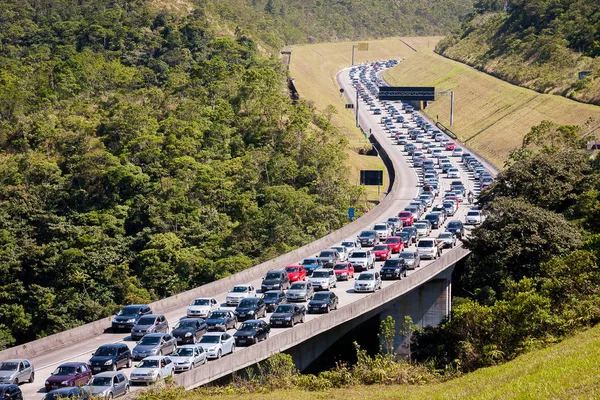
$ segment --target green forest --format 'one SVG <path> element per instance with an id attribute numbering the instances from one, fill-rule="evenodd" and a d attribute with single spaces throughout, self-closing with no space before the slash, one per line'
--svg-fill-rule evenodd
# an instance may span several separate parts
<path id="1" fill-rule="evenodd" d="M 477 0 L 474 4 L 474 12 L 462 23 L 461 27 L 439 43 L 436 51 L 445 56 L 468 64 L 514 84 L 528 87 L 540 92 L 560 94 L 581 101 L 600 104 L 600 31 L 600 10 L 597 2 L 584 0 Z M 584 71 L 591 74 L 580 81 L 578 73 Z"/>
<path id="2" fill-rule="evenodd" d="M 344 164 L 346 141 L 326 119 L 303 101 L 293 104 L 287 92 L 284 73 L 277 60 L 262 54 L 255 40 L 241 32 L 231 36 L 220 36 L 201 7 L 185 15 L 160 11 L 144 0 L 100 1 L 96 0 L 2 1 L 0 7 L 0 188 L 0 348 L 38 338 L 110 315 L 124 304 L 152 301 L 221 278 L 304 244 L 345 224 L 347 206 L 357 205 L 362 191 L 347 181 Z"/>
<path id="3" fill-rule="evenodd" d="M 462 19 L 473 10 L 473 0 L 303 0 L 223 0 L 205 2 L 206 7 L 222 20 L 252 31 L 264 42 L 276 48 L 290 44 L 378 38 L 401 35 L 408 36 L 420 36 L 445 35 L 452 29 L 458 28 Z"/>

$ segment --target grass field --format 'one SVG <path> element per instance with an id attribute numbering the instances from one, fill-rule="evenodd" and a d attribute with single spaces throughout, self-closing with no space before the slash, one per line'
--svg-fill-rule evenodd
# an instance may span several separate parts
<path id="1" fill-rule="evenodd" d="M 458 135 L 460 140 L 485 157 L 497 167 L 502 167 L 511 150 L 521 145 L 523 136 L 534 126 L 545 120 L 550 120 L 560 124 L 573 124 L 584 125 L 591 117 L 590 133 L 598 133 L 600 129 L 600 107 L 576 102 L 559 96 L 543 94 L 510 84 L 457 62 L 445 58 L 430 51 L 420 51 L 385 74 L 385 78 L 391 85 L 404 86 L 435 86 L 438 91 L 449 90 L 455 91 L 454 124 L 451 129 Z M 438 120 L 449 127 L 450 96 L 439 97 L 425 111 L 434 120 Z"/>
<path id="2" fill-rule="evenodd" d="M 335 106 L 337 113 L 332 116 L 332 121 L 349 140 L 348 159 L 347 163 L 353 180 L 358 182 L 360 169 L 384 169 L 383 163 L 378 157 L 372 156 L 359 155 L 357 149 L 367 146 L 368 142 L 359 129 L 355 127 L 354 114 L 343 107 L 346 103 L 345 99 L 339 92 L 335 77 L 340 70 L 351 65 L 351 55 L 352 45 L 358 42 L 344 42 L 297 46 L 287 50 L 292 50 L 290 73 L 302 98 L 312 101 L 318 110 L 324 110 L 329 105 Z M 392 38 L 383 40 L 369 41 L 369 50 L 362 52 L 355 50 L 355 64 L 374 60 L 396 58 L 409 58 L 416 54 L 403 41 L 418 50 L 426 48 L 430 52 L 441 38 L 437 37 L 420 37 L 416 38 Z M 381 198 L 376 187 L 368 187 L 368 200 L 375 200 Z M 387 184 L 387 176 L 384 188 Z"/>
<path id="3" fill-rule="evenodd" d="M 301 390 L 280 390 L 269 393 L 208 396 L 216 400 L 253 400 L 259 398 L 263 400 L 312 400 L 316 399 L 331 400 L 360 400 L 383 399 L 390 400 L 461 399 L 600 399 L 600 381 L 598 377 L 600 366 L 600 325 L 562 342 L 544 349 L 531 352 L 499 366 L 486 368 L 443 383 L 418 386 L 403 385 L 391 386 L 373 385 L 367 386 L 361 385 L 348 388 L 313 392 Z M 189 391 L 184 398 L 188 400 L 195 400 L 202 397 Z"/>

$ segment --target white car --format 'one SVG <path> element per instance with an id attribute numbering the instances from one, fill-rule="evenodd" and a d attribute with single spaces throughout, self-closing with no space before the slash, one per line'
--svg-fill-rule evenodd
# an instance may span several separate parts
<path id="1" fill-rule="evenodd" d="M 417 231 L 417 237 L 426 236 L 429 234 L 429 229 L 426 223 L 420 222 L 415 222 L 414 224 L 413 222 L 413 227 L 415 227 Z"/>
<path id="2" fill-rule="evenodd" d="M 341 243 L 341 246 L 347 247 L 348 255 L 354 250 L 362 248 L 360 242 L 356 239 L 347 239 Z"/>
<path id="3" fill-rule="evenodd" d="M 247 298 L 256 297 L 256 290 L 253 285 L 247 284 L 243 284 L 241 285 L 237 285 L 232 288 L 228 293 L 226 297 L 226 302 L 227 306 L 237 306 L 243 298 Z"/>
<path id="4" fill-rule="evenodd" d="M 387 222 L 382 222 L 380 223 L 376 223 L 373 228 L 373 229 L 377 234 L 380 239 L 385 239 L 390 236 L 391 236 L 391 230 Z"/>
<path id="5" fill-rule="evenodd" d="M 437 240 L 438 239 L 432 238 L 421 238 L 417 243 L 417 251 L 421 259 L 438 259 L 441 255 L 441 247 L 444 245 Z"/>
<path id="6" fill-rule="evenodd" d="M 340 245 L 341 246 L 332 246 L 331 249 L 339 251 L 338 252 L 340 257 L 340 261 L 346 261 L 348 257 L 349 253 L 349 249 L 344 246 Z"/>
<path id="7" fill-rule="evenodd" d="M 381 288 L 382 283 L 380 273 L 377 271 L 371 271 L 367 272 L 362 272 L 359 276 L 355 281 L 354 286 L 354 292 L 374 292 Z"/>
<path id="8" fill-rule="evenodd" d="M 214 311 L 219 309 L 219 304 L 215 298 L 196 298 L 189 306 L 187 310 L 187 318 L 206 318 L 210 312 Z"/>
<path id="9" fill-rule="evenodd" d="M 455 148 L 452 153 L 452 157 L 462 157 L 463 153 L 463 150 L 460 148 Z"/>
<path id="10" fill-rule="evenodd" d="M 196 366 L 205 364 L 207 361 L 207 354 L 202 346 L 198 344 L 192 344 L 188 345 L 183 345 L 177 348 L 170 356 L 170 357 L 174 364 L 174 370 L 177 372 L 185 371 L 194 369 Z"/>
<path id="11" fill-rule="evenodd" d="M 203 347 L 207 355 L 208 359 L 218 359 L 222 356 L 233 352 L 235 348 L 235 341 L 234 337 L 225 332 L 210 332 L 203 335 L 198 344 Z"/>
<path id="12" fill-rule="evenodd" d="M 356 250 L 352 252 L 349 256 L 348 260 L 353 266 L 357 272 L 363 270 L 370 269 L 374 267 L 375 258 L 371 250 L 362 249 L 360 250 Z"/>
<path id="13" fill-rule="evenodd" d="M 447 173 L 447 178 L 456 179 L 460 179 L 460 171 L 456 168 L 450 168 Z"/>
<path id="14" fill-rule="evenodd" d="M 337 287 L 337 279 L 335 274 L 334 269 L 324 268 L 314 270 L 312 275 L 307 279 L 312 283 L 314 290 L 329 290 L 333 288 Z"/>
<path id="15" fill-rule="evenodd" d="M 130 383 L 136 383 L 138 382 L 147 384 L 156 382 L 161 379 L 174 374 L 174 364 L 169 356 L 152 356 L 142 359 L 141 361 L 132 371 L 130 377 Z"/>
<path id="16" fill-rule="evenodd" d="M 481 224 L 482 220 L 481 214 L 479 210 L 470 210 L 467 212 L 466 219 L 466 224 L 475 225 Z"/>

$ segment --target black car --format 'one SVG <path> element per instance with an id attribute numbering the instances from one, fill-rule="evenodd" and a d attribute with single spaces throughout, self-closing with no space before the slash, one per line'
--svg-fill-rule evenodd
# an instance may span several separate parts
<path id="1" fill-rule="evenodd" d="M 409 238 L 412 243 L 416 243 L 418 235 L 417 234 L 417 230 L 415 227 L 411 226 L 407 226 L 402 229 L 402 232 L 406 232 L 409 234 Z"/>
<path id="2" fill-rule="evenodd" d="M 266 304 L 262 298 L 243 298 L 240 302 L 234 311 L 238 321 L 244 321 L 248 320 L 261 318 L 266 316 Z"/>
<path id="3" fill-rule="evenodd" d="M 317 257 L 322 261 L 324 269 L 325 268 L 333 268 L 334 265 L 339 261 L 340 261 L 340 256 L 337 250 L 333 249 L 327 249 L 322 251 L 321 251 Z"/>
<path id="4" fill-rule="evenodd" d="M 152 314 L 152 312 L 149 306 L 145 304 L 137 304 L 135 305 L 130 305 L 123 307 L 116 316 L 112 319 L 112 328 L 113 332 L 125 331 L 130 332 L 133 327 L 142 316 Z"/>
<path id="5" fill-rule="evenodd" d="M 464 226 L 462 222 L 458 220 L 453 220 L 449 222 L 448 223 L 446 227 L 446 231 L 454 233 L 457 238 L 458 239 L 462 239 L 464 232 Z"/>
<path id="6" fill-rule="evenodd" d="M 117 343 L 113 344 L 106 344 L 99 347 L 92 355 L 92 357 L 88 362 L 92 370 L 93 375 L 104 371 L 115 371 L 120 368 L 125 367 L 130 368 L 132 365 L 132 355 L 128 346 L 123 343 Z"/>
<path id="7" fill-rule="evenodd" d="M 432 226 L 432 229 L 438 229 L 442 223 L 440 214 L 434 213 L 429 213 L 423 218 L 426 220 L 430 222 Z"/>
<path id="8" fill-rule="evenodd" d="M 306 307 L 300 305 L 294 304 L 283 304 L 278 306 L 274 313 L 271 316 L 270 320 L 270 324 L 272 327 L 293 326 L 298 322 L 303 323 L 305 319 Z"/>
<path id="9" fill-rule="evenodd" d="M 407 276 L 407 266 L 405 260 L 401 258 L 394 258 L 386 260 L 380 271 L 381 276 L 382 280 L 387 279 L 400 279 L 404 276 Z"/>
<path id="10" fill-rule="evenodd" d="M 207 325 L 207 329 L 210 331 L 221 331 L 225 332 L 229 329 L 234 329 L 237 324 L 237 318 L 233 312 L 229 310 L 218 310 L 211 312 L 205 321 Z"/>
<path id="11" fill-rule="evenodd" d="M 358 241 L 359 241 L 362 247 L 371 247 L 376 245 L 379 244 L 379 238 L 376 232 L 372 230 L 367 230 L 361 232 L 358 237 Z"/>
<path id="12" fill-rule="evenodd" d="M 23 398 L 21 390 L 17 384 L 0 384 L 0 399 L 21 400 L 23 400 Z"/>
<path id="13" fill-rule="evenodd" d="M 178 344 L 194 344 L 208 331 L 207 324 L 202 318 L 182 318 L 171 332 L 172 336 L 176 338 Z"/>
<path id="14" fill-rule="evenodd" d="M 249 320 L 244 322 L 234 335 L 236 346 L 256 344 L 260 341 L 268 338 L 271 329 L 269 325 L 265 321 L 259 320 Z"/>
<path id="15" fill-rule="evenodd" d="M 333 292 L 329 291 L 315 293 L 313 298 L 308 304 L 307 308 L 309 313 L 327 313 L 338 308 L 339 299 L 337 295 Z"/>
<path id="16" fill-rule="evenodd" d="M 287 303 L 287 298 L 284 291 L 280 290 L 271 290 L 264 293 L 263 298 L 266 308 L 267 312 L 272 312 L 276 309 L 279 304 Z"/>
<path id="17" fill-rule="evenodd" d="M 261 292 L 264 293 L 269 290 L 273 290 L 280 289 L 282 290 L 289 289 L 290 285 L 289 277 L 286 270 L 272 270 L 267 272 L 261 284 Z"/>

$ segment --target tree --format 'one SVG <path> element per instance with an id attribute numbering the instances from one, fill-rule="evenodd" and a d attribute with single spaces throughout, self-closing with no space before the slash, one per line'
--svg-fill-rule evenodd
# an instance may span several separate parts
<path id="1" fill-rule="evenodd" d="M 465 246 L 472 251 L 472 258 L 468 263 L 462 282 L 472 290 L 489 285 L 494 291 L 501 292 L 502 283 L 508 279 L 519 280 L 523 277 L 540 277 L 540 265 L 555 256 L 564 255 L 582 244 L 581 235 L 577 228 L 565 220 L 563 216 L 530 204 L 521 199 L 499 197 L 489 203 L 485 210 L 485 220 L 465 241 Z"/>

